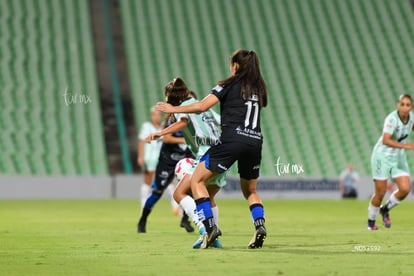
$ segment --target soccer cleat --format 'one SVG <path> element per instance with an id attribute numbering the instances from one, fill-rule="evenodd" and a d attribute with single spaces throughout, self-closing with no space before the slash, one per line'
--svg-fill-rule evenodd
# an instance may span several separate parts
<path id="1" fill-rule="evenodd" d="M 223 247 L 221 241 L 217 238 L 212 242 L 211 247 L 222 249 L 221 248 Z"/>
<path id="2" fill-rule="evenodd" d="M 248 246 L 249 249 L 261 248 L 263 244 L 264 239 L 266 238 L 267 234 L 266 230 L 264 226 L 259 226 L 256 230 Z"/>
<path id="3" fill-rule="evenodd" d="M 391 223 L 389 215 L 389 212 L 384 210 L 384 209 L 382 206 L 380 209 L 380 212 L 382 216 L 383 223 L 386 228 L 390 228 L 391 227 Z"/>
<path id="4" fill-rule="evenodd" d="M 137 227 L 137 232 L 140 233 L 146 233 L 146 223 L 147 222 L 143 221 L 140 220 Z"/>
<path id="5" fill-rule="evenodd" d="M 375 231 L 380 229 L 376 226 L 375 221 L 376 220 L 368 220 L 368 227 L 367 229 L 371 231 Z"/>
<path id="6" fill-rule="evenodd" d="M 194 228 L 191 226 L 190 222 L 186 219 L 182 219 L 180 225 L 180 227 L 185 228 L 186 231 L 189 232 L 194 232 Z"/>
<path id="7" fill-rule="evenodd" d="M 204 240 L 204 236 L 206 235 L 206 231 L 205 227 L 202 227 L 199 231 L 199 238 L 197 240 L 193 245 L 193 249 L 199 249 Z"/>
<path id="8" fill-rule="evenodd" d="M 200 247 L 204 249 L 209 247 L 218 237 L 222 235 L 221 231 L 220 231 L 216 225 L 214 225 L 210 233 L 207 232 L 203 237 L 203 241 Z"/>
<path id="9" fill-rule="evenodd" d="M 368 226 L 367 230 L 368 229 L 370 231 L 375 231 L 380 229 L 375 225 L 372 226 Z"/>

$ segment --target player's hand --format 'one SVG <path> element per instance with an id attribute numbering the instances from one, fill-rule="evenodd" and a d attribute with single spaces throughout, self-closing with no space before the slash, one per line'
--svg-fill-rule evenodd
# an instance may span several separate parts
<path id="1" fill-rule="evenodd" d="M 156 105 L 156 110 L 166 113 L 174 113 L 174 107 L 170 104 L 163 102 L 158 102 Z"/>
<path id="2" fill-rule="evenodd" d="M 409 143 L 405 145 L 405 148 L 410 150 L 414 150 L 414 143 Z"/>
<path id="3" fill-rule="evenodd" d="M 161 137 L 162 136 L 157 133 L 152 133 L 154 134 L 149 135 L 145 138 L 145 142 L 147 143 L 151 143 L 151 141 L 155 140 Z"/>

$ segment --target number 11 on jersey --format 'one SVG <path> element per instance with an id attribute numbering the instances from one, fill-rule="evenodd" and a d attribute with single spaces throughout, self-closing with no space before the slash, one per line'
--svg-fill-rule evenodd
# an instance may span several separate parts
<path id="1" fill-rule="evenodd" d="M 259 110 L 258 103 L 256 102 L 249 101 L 244 104 L 247 105 L 247 109 L 244 126 L 246 127 L 250 126 L 250 122 L 252 124 L 251 129 L 255 129 L 257 127 L 258 115 Z M 254 112 L 252 120 L 251 119 L 252 108 L 254 108 Z"/>

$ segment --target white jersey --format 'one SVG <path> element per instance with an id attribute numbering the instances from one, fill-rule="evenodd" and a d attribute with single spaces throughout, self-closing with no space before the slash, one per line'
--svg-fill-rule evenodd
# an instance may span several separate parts
<path id="1" fill-rule="evenodd" d="M 383 133 L 378 140 L 374 148 L 374 154 L 378 154 L 386 156 L 397 156 L 400 154 L 404 153 L 404 149 L 396 148 L 387 146 L 383 144 L 383 134 L 386 133 L 391 134 L 391 138 L 396 141 L 403 144 L 407 143 L 408 136 L 412 130 L 414 122 L 414 116 L 412 112 L 409 113 L 409 117 L 407 123 L 403 123 L 400 118 L 397 109 L 388 115 L 385 119 L 383 130 Z"/>
<path id="2" fill-rule="evenodd" d="M 150 143 L 145 143 L 144 150 L 144 162 L 147 163 L 151 162 L 151 160 L 157 161 L 159 156 L 160 151 L 162 144 L 162 138 L 155 140 Z M 138 137 L 139 140 L 145 140 L 146 137 L 151 134 L 162 130 L 162 127 L 156 128 L 152 123 L 148 122 L 144 122 L 141 127 Z"/>

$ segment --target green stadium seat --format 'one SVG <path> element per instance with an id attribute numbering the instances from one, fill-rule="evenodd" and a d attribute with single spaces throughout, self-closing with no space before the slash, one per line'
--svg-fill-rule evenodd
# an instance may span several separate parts
<path id="1" fill-rule="evenodd" d="M 275 163 L 278 156 L 290 163 L 302 162 L 305 169 L 305 176 L 317 176 L 336 177 L 349 162 L 353 162 L 360 175 L 370 175 L 370 158 L 371 150 L 381 132 L 384 117 L 395 107 L 395 101 L 398 95 L 414 87 L 414 52 L 410 50 L 414 42 L 412 9 L 408 0 L 392 2 L 385 0 L 348 1 L 332 0 L 303 1 L 241 0 L 236 7 L 220 0 L 202 1 L 180 0 L 171 2 L 159 0 L 149 1 L 121 1 L 121 10 L 137 126 L 148 119 L 149 113 L 146 108 L 162 98 L 163 85 L 174 76 L 181 75 L 195 91 L 205 95 L 216 81 L 229 74 L 225 58 L 234 50 L 240 48 L 254 49 L 261 58 L 262 71 L 269 88 L 269 105 L 263 113 L 264 153 L 261 172 L 265 176 L 275 176 Z"/>
<path id="2" fill-rule="evenodd" d="M 0 48 L 2 63 L 0 67 L 0 80 L 4 87 L 0 93 L 3 108 L 1 122 L 9 131 L 0 131 L 0 140 L 7 150 L 0 158 L 0 174 L 35 175 L 95 175 L 108 174 L 100 113 L 99 97 L 96 81 L 88 2 L 80 0 L 46 1 L 1 1 L 0 5 L 2 42 Z M 93 103 L 84 106 L 77 104 L 66 106 L 63 96 L 66 87 L 70 87 L 73 93 L 86 93 L 93 99 Z"/>

